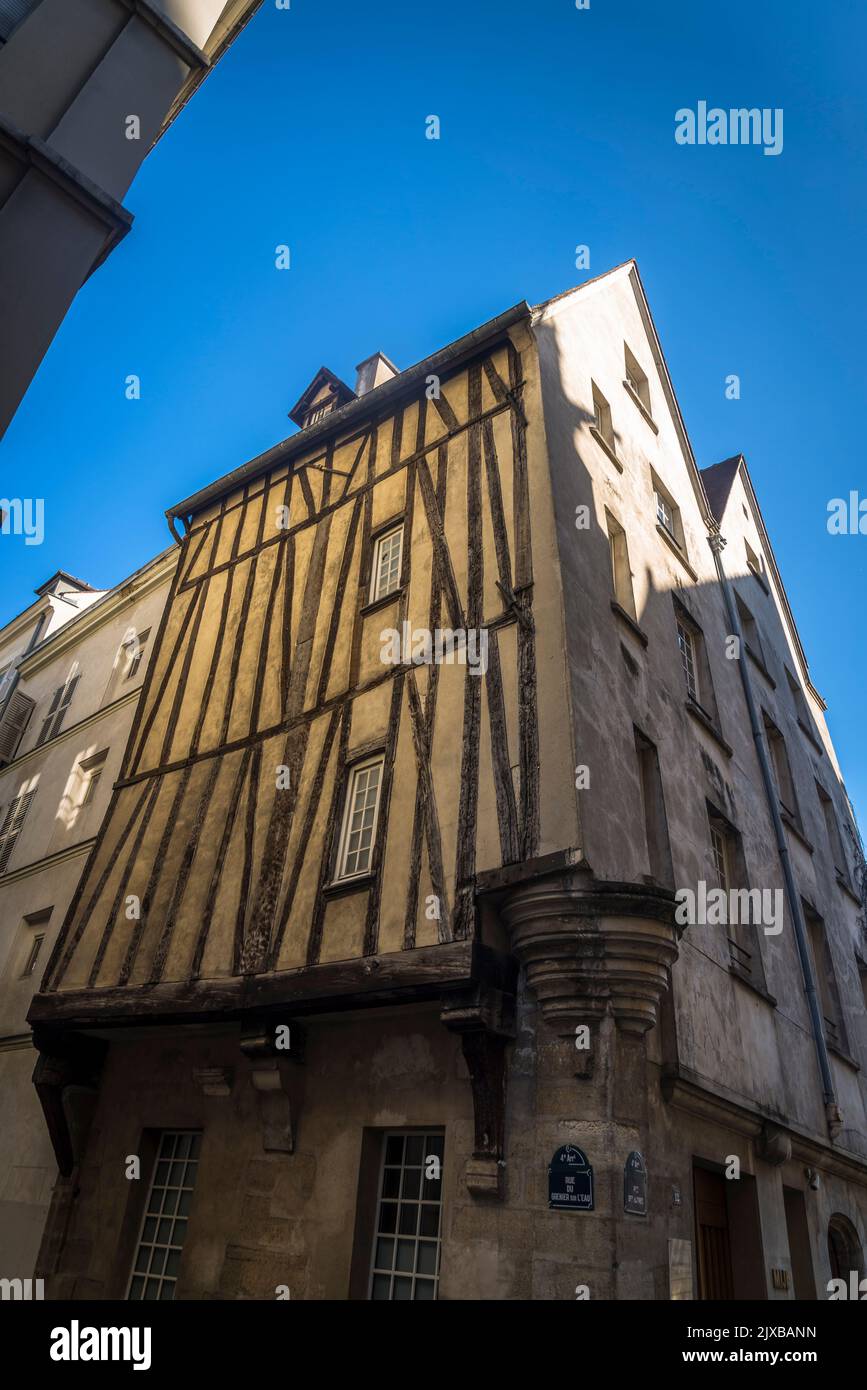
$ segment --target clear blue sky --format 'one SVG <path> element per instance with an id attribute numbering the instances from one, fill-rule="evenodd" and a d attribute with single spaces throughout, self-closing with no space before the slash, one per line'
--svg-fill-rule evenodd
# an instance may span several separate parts
<path id="1" fill-rule="evenodd" d="M 46 539 L 40 548 L 7 536 L 0 545 L 0 623 L 28 604 L 34 587 L 60 566 L 100 587 L 113 585 L 168 543 L 163 510 L 292 431 L 285 414 L 322 362 L 352 382 L 354 364 L 378 348 L 405 367 L 524 297 L 535 303 L 586 278 L 573 264 L 576 243 L 590 244 L 592 275 L 634 255 L 640 265 L 697 457 L 703 466 L 742 450 L 748 458 L 816 683 L 829 702 L 831 726 L 852 797 L 867 809 L 863 700 L 867 679 L 864 602 L 867 537 L 827 535 L 827 500 L 867 486 L 863 433 L 865 286 L 860 260 L 867 222 L 864 60 L 867 16 L 853 0 L 828 6 L 735 0 L 713 5 L 684 1 L 595 0 L 582 12 L 569 0 L 440 0 L 431 5 L 295 0 L 287 13 L 266 0 L 260 12 L 146 162 L 125 201 L 135 216 L 133 231 L 78 295 L 2 445 L 0 493 L 46 498 Z M 709 105 L 784 108 L 784 150 L 777 158 L 743 147 L 683 148 L 674 142 L 674 112 L 704 99 Z M 726 401 L 722 382 L 729 372 L 741 377 L 741 401 Z M 123 380 L 132 372 L 142 379 L 142 400 L 126 401 Z M 291 246 L 292 270 L 274 270 L 274 246 Z M 439 142 L 424 139 L 426 115 L 443 123 Z"/>

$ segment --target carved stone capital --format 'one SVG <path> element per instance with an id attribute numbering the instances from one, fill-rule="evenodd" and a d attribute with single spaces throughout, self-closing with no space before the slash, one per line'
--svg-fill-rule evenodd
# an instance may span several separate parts
<path id="1" fill-rule="evenodd" d="M 772 1165 L 779 1166 L 789 1161 L 792 1155 L 792 1145 L 790 1136 L 778 1126 L 766 1120 L 756 1143 L 756 1148 L 759 1155 L 763 1160 Z"/>
<path id="2" fill-rule="evenodd" d="M 566 868 L 511 887 L 499 901 L 499 913 L 510 932 L 512 951 L 525 967 L 527 983 L 537 996 L 545 1020 L 559 1033 L 572 1032 L 579 1023 L 592 1023 L 611 1013 L 620 1029 L 641 1035 L 656 1024 L 660 999 L 667 988 L 670 968 L 677 958 L 680 929 L 675 922 L 676 900 L 671 890 L 645 884 L 599 881 L 585 868 Z"/>

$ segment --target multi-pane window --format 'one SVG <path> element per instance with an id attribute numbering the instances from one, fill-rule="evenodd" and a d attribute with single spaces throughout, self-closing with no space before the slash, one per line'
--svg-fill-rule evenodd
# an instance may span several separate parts
<path id="1" fill-rule="evenodd" d="M 34 789 L 21 793 L 9 804 L 4 813 L 0 813 L 0 874 L 5 872 L 32 801 L 36 793 Z"/>
<path id="2" fill-rule="evenodd" d="M 658 490 L 655 495 L 657 520 L 665 529 L 670 534 L 674 537 L 674 515 L 671 507 L 668 501 Z"/>
<path id="3" fill-rule="evenodd" d="M 729 850 L 725 834 L 719 826 L 711 823 L 710 830 L 711 844 L 715 868 L 719 887 L 725 891 L 729 891 L 730 883 Z"/>
<path id="4" fill-rule="evenodd" d="M 693 634 L 687 626 L 678 618 L 676 624 L 678 645 L 688 693 L 692 699 L 698 701 L 698 685 L 696 671 L 696 662 L 695 643 Z"/>
<path id="5" fill-rule="evenodd" d="M 337 879 L 351 878 L 368 872 L 371 866 L 378 814 L 381 785 L 384 763 L 382 757 L 355 766 L 350 773 L 338 858 Z"/>
<path id="6" fill-rule="evenodd" d="M 305 427 L 308 427 L 315 423 L 329 413 L 333 407 L 333 401 L 329 400 L 316 405 L 307 413 Z"/>
<path id="7" fill-rule="evenodd" d="M 443 1132 L 415 1133 L 388 1132 L 384 1138 L 383 1162 L 378 1195 L 369 1294 L 371 1300 L 436 1300 L 439 1273 L 444 1137 Z"/>
<path id="8" fill-rule="evenodd" d="M 70 677 L 64 684 L 55 691 L 48 713 L 43 722 L 37 742 L 38 747 L 59 733 L 72 700 L 79 677 L 76 673 Z"/>
<path id="9" fill-rule="evenodd" d="M 193 1131 L 166 1131 L 161 1134 L 159 1148 L 127 1294 L 127 1300 L 173 1301 L 187 1227 L 201 1146 L 201 1133 Z"/>
<path id="10" fill-rule="evenodd" d="M 374 551 L 371 582 L 370 601 L 376 601 L 396 591 L 400 586 L 403 538 L 403 527 L 399 526 L 385 533 L 376 540 Z"/>

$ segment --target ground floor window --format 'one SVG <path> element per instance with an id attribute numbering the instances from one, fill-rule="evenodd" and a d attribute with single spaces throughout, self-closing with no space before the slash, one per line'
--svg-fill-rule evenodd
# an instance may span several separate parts
<path id="1" fill-rule="evenodd" d="M 200 1155 L 201 1133 L 196 1131 L 163 1131 L 160 1135 L 155 1164 L 127 1293 L 128 1300 L 173 1301 Z"/>
<path id="2" fill-rule="evenodd" d="M 382 1159 L 377 1199 L 369 1293 L 371 1300 L 433 1300 L 437 1298 L 440 1258 L 444 1134 L 442 1130 L 416 1131 L 388 1131 L 383 1135 Z"/>

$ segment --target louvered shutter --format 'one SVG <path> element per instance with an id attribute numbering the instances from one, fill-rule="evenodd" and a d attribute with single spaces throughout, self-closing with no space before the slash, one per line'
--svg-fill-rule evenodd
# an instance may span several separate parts
<path id="1" fill-rule="evenodd" d="M 4 873 L 22 828 L 30 805 L 35 795 L 35 789 L 19 796 L 11 804 L 7 811 L 0 828 L 0 874 Z"/>
<path id="2" fill-rule="evenodd" d="M 35 701 L 21 691 L 16 691 L 12 694 L 0 724 L 0 765 L 4 765 L 13 760 L 22 735 L 35 705 Z"/>

